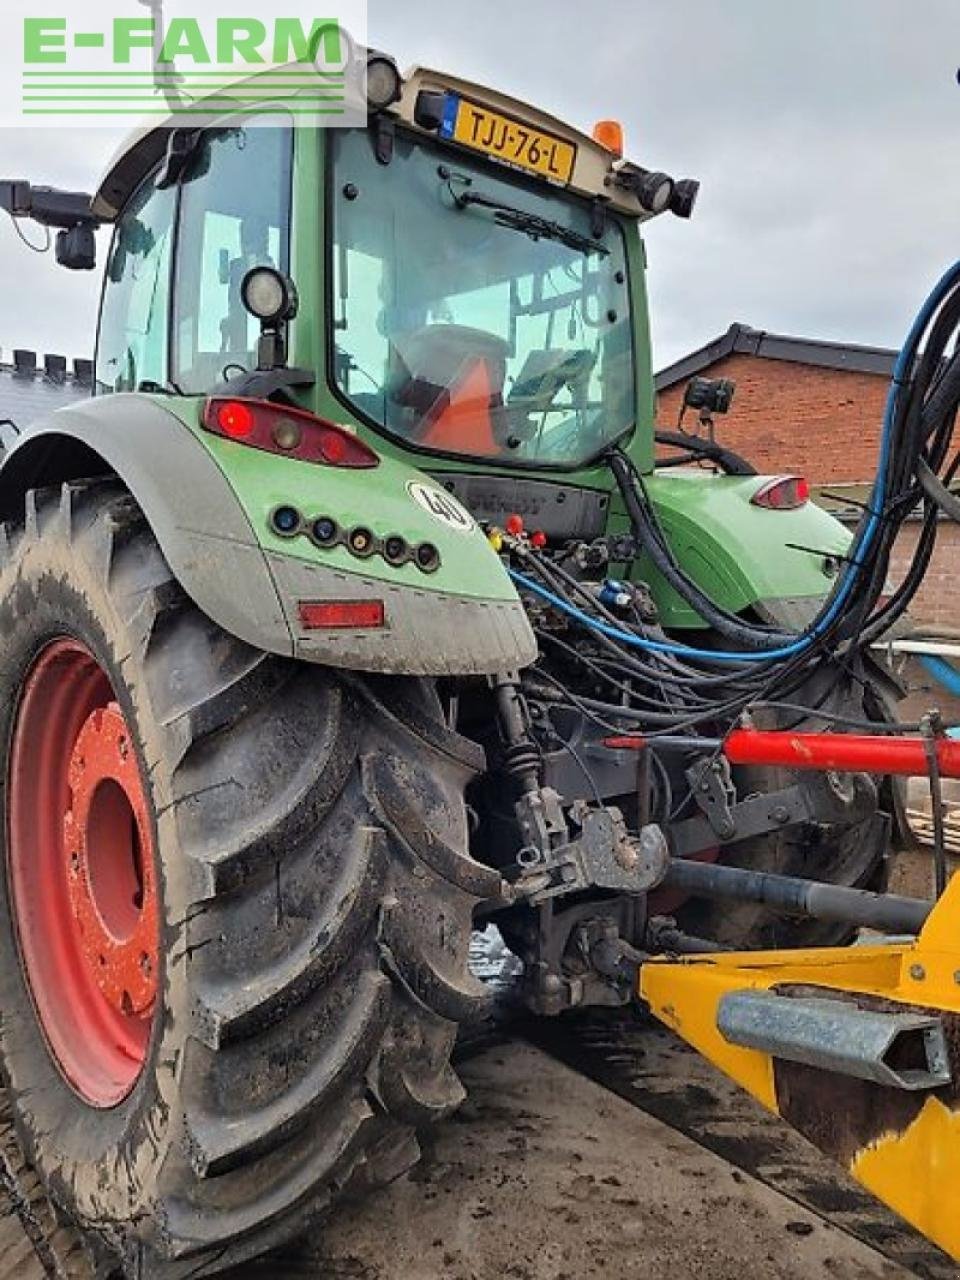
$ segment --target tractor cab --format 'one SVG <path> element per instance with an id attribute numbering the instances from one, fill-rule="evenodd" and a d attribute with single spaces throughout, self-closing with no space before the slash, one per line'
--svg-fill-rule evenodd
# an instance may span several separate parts
<path id="1" fill-rule="evenodd" d="M 219 118 L 206 129 L 148 130 L 132 140 L 110 170 L 92 204 L 98 215 L 116 223 L 100 330 L 97 385 L 102 392 L 171 385 L 192 396 L 226 386 L 257 365 L 256 323 L 244 305 L 241 282 L 252 267 L 269 267 L 292 278 L 300 295 L 300 322 L 291 329 L 291 352 L 314 375 L 313 407 L 338 402 L 338 413 L 404 451 L 519 468 L 579 469 L 642 424 L 644 439 L 652 429 L 642 252 L 637 223 L 669 208 L 688 217 L 697 187 L 623 162 L 619 134 L 607 124 L 596 140 L 498 93 L 420 69 L 401 80 L 365 128 L 293 129 L 293 122 Z"/>

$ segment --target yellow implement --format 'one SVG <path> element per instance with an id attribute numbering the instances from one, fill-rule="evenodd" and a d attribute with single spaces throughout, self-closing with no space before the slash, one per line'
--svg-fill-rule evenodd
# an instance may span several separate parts
<path id="1" fill-rule="evenodd" d="M 951 1255 L 960 1261 L 960 1217 L 954 1197 L 960 1182 L 960 878 L 955 876 L 914 942 L 836 949 L 710 954 L 675 960 L 653 960 L 640 967 L 639 992 L 656 1016 L 772 1111 L 777 1113 L 823 1151 L 843 1163 L 863 1185 Z"/>

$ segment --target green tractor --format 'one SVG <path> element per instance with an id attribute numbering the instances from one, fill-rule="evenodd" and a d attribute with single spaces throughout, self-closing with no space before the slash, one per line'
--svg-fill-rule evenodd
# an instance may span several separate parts
<path id="1" fill-rule="evenodd" d="M 668 885 L 670 860 L 753 868 L 853 887 L 882 888 L 894 799 L 875 777 L 727 765 L 715 744 L 749 712 L 765 725 L 884 719 L 890 690 L 868 662 L 807 662 L 790 648 L 832 588 L 850 539 L 793 478 L 765 477 L 702 434 L 665 435 L 658 462 L 642 229 L 648 218 L 691 214 L 697 186 L 625 161 L 609 123 L 590 136 L 505 95 L 423 68 L 404 76 L 378 54 L 367 128 L 315 129 L 229 116 L 198 127 L 167 119 L 132 138 L 92 196 L 4 182 L 0 206 L 54 229 L 63 266 L 92 268 L 96 228 L 110 228 L 92 396 L 24 430 L 0 467 L 0 726 L 4 856 L 0 860 L 0 1071 L 7 1164 L 18 1167 L 35 1228 L 66 1274 L 182 1278 L 213 1274 L 298 1238 L 340 1197 L 394 1179 L 418 1158 L 416 1130 L 450 1115 L 464 1095 L 450 1061 L 459 1027 L 483 1016 L 489 997 L 468 966 L 472 932 L 494 922 L 523 965 L 522 998 L 539 1016 L 633 1000 L 637 957 L 665 951 L 835 943 L 851 936 L 844 922 L 798 921 L 769 903 L 698 898 Z M 697 383 L 687 398 L 706 415 L 725 406 L 731 388 Z"/>

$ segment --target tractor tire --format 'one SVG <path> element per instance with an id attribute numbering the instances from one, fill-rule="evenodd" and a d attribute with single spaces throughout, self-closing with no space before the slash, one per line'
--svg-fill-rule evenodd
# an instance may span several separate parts
<path id="1" fill-rule="evenodd" d="M 894 808 L 887 787 L 864 775 L 806 775 L 802 778 L 808 786 L 858 788 L 875 812 L 848 825 L 807 823 L 739 842 L 722 851 L 720 860 L 724 865 L 808 879 L 881 893 L 887 890 L 889 875 L 889 825 L 881 811 Z M 856 937 L 857 929 L 843 923 L 786 917 L 762 904 L 693 900 L 676 911 L 677 922 L 684 929 L 735 949 L 747 950 L 837 946 L 847 945 Z M 787 769 L 743 766 L 733 769 L 734 782 L 740 797 L 784 789 L 800 780 L 799 773 Z M 861 700 L 848 695 L 839 708 L 856 719 L 868 715 Z M 822 728 L 821 720 L 811 727 Z"/>
<path id="2" fill-rule="evenodd" d="M 43 1249 L 65 1245 L 57 1274 L 79 1276 L 77 1241 L 85 1242 L 88 1275 L 174 1280 L 212 1275 L 299 1239 L 343 1195 L 386 1183 L 405 1171 L 419 1155 L 415 1130 L 452 1113 L 465 1094 L 449 1063 L 460 1021 L 481 1015 L 486 995 L 467 967 L 474 904 L 498 891 L 499 876 L 470 857 L 464 787 L 483 767 L 482 751 L 446 728 L 430 681 L 340 677 L 326 669 L 260 653 L 222 631 L 194 606 L 176 583 L 138 507 L 118 483 L 98 481 L 27 494 L 23 523 L 7 526 L 0 538 L 0 723 L 4 855 L 0 859 L 0 1119 L 11 1116 L 22 1155 L 21 1186 L 47 1194 Z"/>

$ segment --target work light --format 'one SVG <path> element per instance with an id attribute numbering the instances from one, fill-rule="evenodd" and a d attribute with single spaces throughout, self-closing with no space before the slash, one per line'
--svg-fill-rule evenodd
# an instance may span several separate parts
<path id="1" fill-rule="evenodd" d="M 282 323 L 293 319 L 298 310 L 298 295 L 292 280 L 271 266 L 253 267 L 246 275 L 241 284 L 241 299 L 248 312 L 264 324 Z"/>
<path id="2" fill-rule="evenodd" d="M 401 97 L 402 79 L 399 71 L 393 60 L 383 54 L 372 54 L 367 61 L 367 102 L 371 111 L 382 111 Z"/>
<path id="3" fill-rule="evenodd" d="M 639 202 L 646 211 L 655 214 L 663 212 L 669 206 L 674 194 L 674 181 L 666 173 L 645 171 L 639 177 L 635 186 L 636 194 Z"/>

